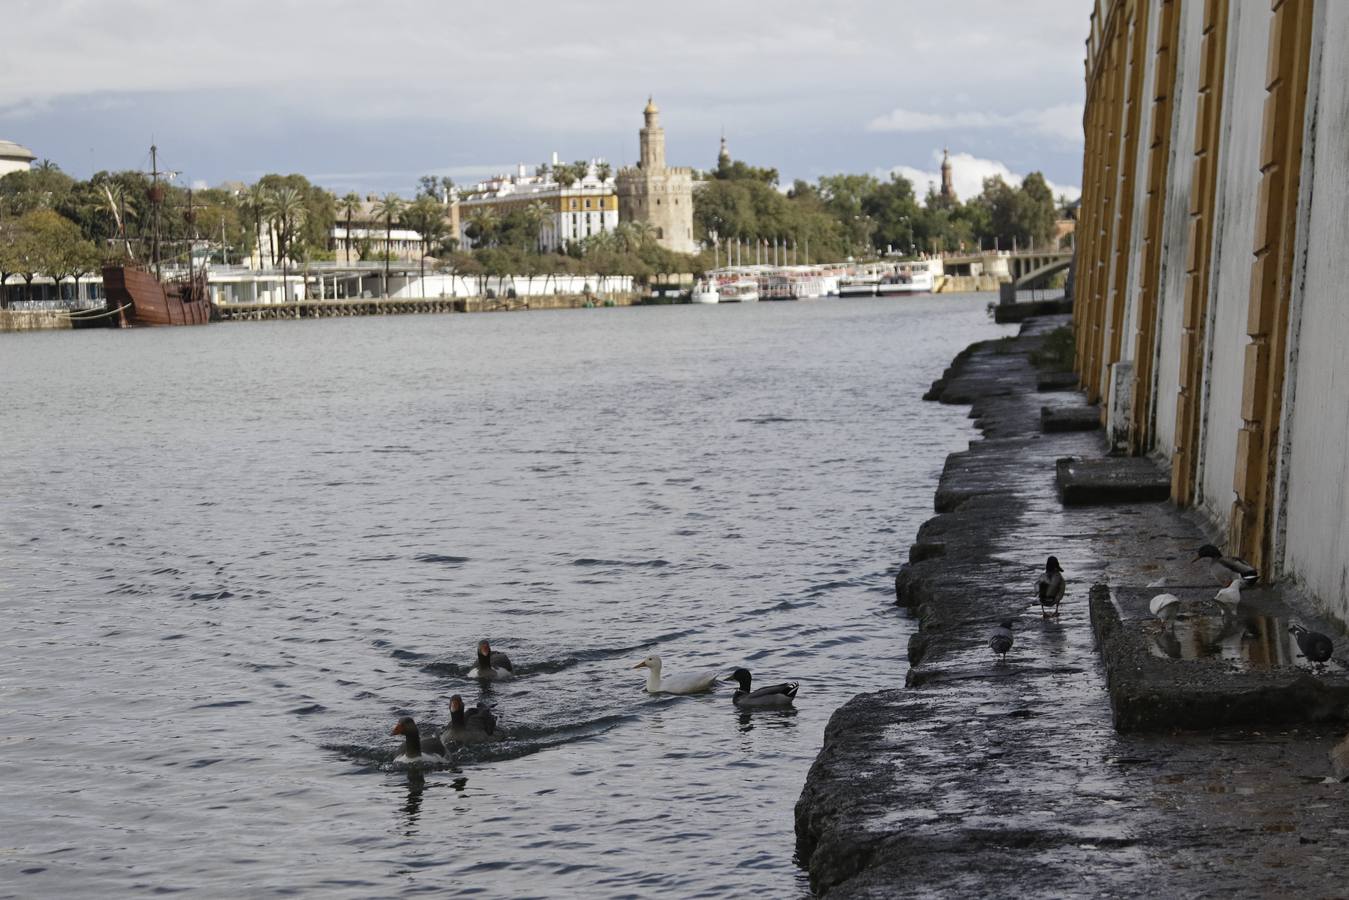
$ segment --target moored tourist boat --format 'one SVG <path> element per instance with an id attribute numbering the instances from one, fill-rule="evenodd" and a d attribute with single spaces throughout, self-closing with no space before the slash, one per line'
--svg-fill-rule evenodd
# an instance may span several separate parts
<path id="1" fill-rule="evenodd" d="M 715 281 L 699 281 L 695 286 L 691 294 L 691 301 L 696 304 L 716 304 L 720 302 L 720 292 Z"/>
<path id="2" fill-rule="evenodd" d="M 847 275 L 839 279 L 838 292 L 839 297 L 876 296 L 879 279 L 875 276 L 865 275 Z"/>
<path id="3" fill-rule="evenodd" d="M 720 302 L 725 303 L 748 302 L 757 302 L 760 298 L 759 283 L 753 279 L 743 279 L 720 286 Z"/>

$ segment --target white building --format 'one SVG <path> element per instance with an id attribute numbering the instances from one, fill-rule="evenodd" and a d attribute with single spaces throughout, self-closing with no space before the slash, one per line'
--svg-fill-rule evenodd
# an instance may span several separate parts
<path id="1" fill-rule="evenodd" d="M 0 140 L 0 177 L 15 171 L 28 171 L 36 156 L 26 148 L 10 141 Z"/>
<path id="2" fill-rule="evenodd" d="M 580 242 L 593 235 L 614 230 L 618 223 L 618 202 L 613 182 L 610 178 L 600 179 L 599 170 L 603 160 L 590 160 L 583 178 L 565 187 L 555 179 L 559 159 L 554 152 L 552 166 L 530 175 L 525 165 L 520 165 L 514 174 L 497 176 L 464 191 L 459 200 L 460 244 L 466 247 L 474 245 L 467 231 L 485 213 L 500 219 L 515 211 L 534 208 L 540 219 L 537 250 L 548 252 L 564 249 L 570 242 Z"/>

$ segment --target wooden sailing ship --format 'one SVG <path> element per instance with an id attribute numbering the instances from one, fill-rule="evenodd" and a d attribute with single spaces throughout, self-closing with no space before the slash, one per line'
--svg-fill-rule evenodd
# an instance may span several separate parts
<path id="1" fill-rule="evenodd" d="M 211 307 L 205 272 L 191 269 L 186 277 L 163 281 L 160 260 L 159 210 L 165 190 L 159 180 L 160 174 L 157 165 L 157 148 L 151 146 L 152 180 L 149 194 L 153 221 L 153 239 L 149 266 L 134 263 L 104 266 L 102 271 L 107 311 L 116 313 L 116 322 L 122 327 L 168 325 L 196 325 L 209 323 L 211 316 Z"/>

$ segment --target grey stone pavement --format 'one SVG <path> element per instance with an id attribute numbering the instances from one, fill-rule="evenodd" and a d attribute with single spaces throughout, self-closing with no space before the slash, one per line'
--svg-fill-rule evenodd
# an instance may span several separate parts
<path id="1" fill-rule="evenodd" d="M 909 684 L 855 698 L 835 712 L 796 809 L 799 854 L 817 893 L 833 898 L 950 897 L 1349 897 L 1349 786 L 1332 779 L 1328 752 L 1346 731 L 1343 723 L 1187 727 L 1184 695 L 1148 731 L 1121 733 L 1114 727 L 1107 676 L 1093 633 L 1089 597 L 1096 584 L 1097 618 L 1110 619 L 1113 682 L 1132 685 L 1132 700 L 1148 705 L 1145 688 L 1174 693 L 1196 680 L 1239 692 L 1247 674 L 1292 682 L 1343 679 L 1343 667 L 1315 675 L 1272 632 L 1297 613 L 1277 598 L 1265 598 L 1267 618 L 1224 638 L 1205 610 L 1207 573 L 1193 561 L 1195 548 L 1208 540 L 1199 521 L 1164 502 L 1064 507 L 1054 480 L 1058 458 L 1104 456 L 1100 432 L 1041 432 L 1041 407 L 1081 405 L 1077 392 L 1039 392 L 1027 355 L 1064 316 L 1027 321 L 1019 337 L 981 344 L 960 357 L 931 395 L 947 403 L 969 403 L 984 437 L 949 459 L 935 498 L 938 515 L 923 526 L 897 588 L 920 625 L 910 644 Z M 1034 597 L 1034 581 L 1050 553 L 1061 560 L 1069 586 L 1059 617 L 1045 620 Z M 1164 590 L 1196 599 L 1169 633 L 1146 613 L 1146 598 Z M 992 626 L 1014 618 L 1016 642 L 1004 665 L 986 644 Z"/>

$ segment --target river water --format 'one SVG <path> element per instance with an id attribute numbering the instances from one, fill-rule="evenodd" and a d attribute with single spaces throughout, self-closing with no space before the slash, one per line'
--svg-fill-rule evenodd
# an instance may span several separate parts
<path id="1" fill-rule="evenodd" d="M 0 897 L 188 891 L 204 896 L 302 894 L 362 897 L 402 895 L 784 897 L 808 892 L 795 860 L 792 809 L 831 712 L 856 692 L 903 684 L 907 624 L 892 604 L 891 573 L 926 517 L 944 456 L 974 436 L 960 409 L 920 402 L 925 388 L 967 343 L 1007 332 L 986 315 L 984 296 L 211 325 L 207 328 L 9 335 L 0 340 L 6 386 L 0 433 L 6 476 L 0 500 Z M 422 771 L 399 765 L 391 728 L 401 714 L 443 724 L 452 693 L 494 704 L 506 740 L 461 751 L 449 766 Z M 726 686 L 702 697 L 647 696 L 635 663 L 654 651 L 670 673 L 748 666 L 760 682 L 799 680 L 796 712 L 739 714 Z M 465 676 L 479 637 L 512 655 L 519 678 L 483 689 Z"/>

